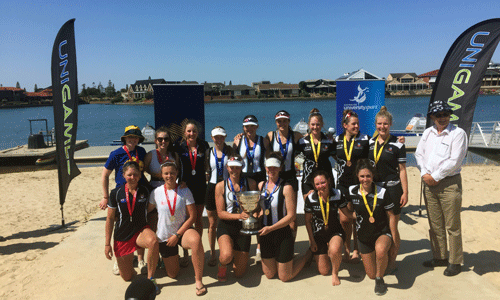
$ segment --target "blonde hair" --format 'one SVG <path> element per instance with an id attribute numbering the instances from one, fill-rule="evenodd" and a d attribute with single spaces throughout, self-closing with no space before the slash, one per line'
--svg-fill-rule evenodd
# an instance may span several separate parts
<path id="1" fill-rule="evenodd" d="M 378 113 L 376 114 L 375 119 L 375 123 L 376 123 L 378 118 L 386 118 L 388 121 L 390 126 L 391 124 L 392 126 L 393 117 L 392 119 L 392 115 L 389 111 L 388 113 L 386 106 L 382 106 Z"/>

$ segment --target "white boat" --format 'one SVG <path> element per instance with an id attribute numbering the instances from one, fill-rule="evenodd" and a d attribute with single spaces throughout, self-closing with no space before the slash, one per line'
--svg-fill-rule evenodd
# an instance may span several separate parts
<path id="1" fill-rule="evenodd" d="M 141 144 L 154 144 L 155 142 L 155 129 L 147 122 L 146 126 L 143 127 L 141 131 L 141 132 L 145 139 L 144 140 Z M 121 140 L 114 140 L 109 144 L 112 145 L 121 145 L 123 144 Z"/>

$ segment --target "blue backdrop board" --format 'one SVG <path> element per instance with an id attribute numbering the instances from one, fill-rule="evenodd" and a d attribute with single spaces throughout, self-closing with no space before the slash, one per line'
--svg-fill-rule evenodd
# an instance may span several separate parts
<path id="1" fill-rule="evenodd" d="M 186 119 L 193 119 L 200 123 L 202 129 L 198 136 L 203 140 L 205 136 L 204 131 L 205 122 L 204 101 L 204 85 L 184 84 L 153 84 L 154 96 L 154 107 L 155 127 L 156 129 L 164 125 L 171 128 L 172 124 L 180 125 Z"/>
<path id="2" fill-rule="evenodd" d="M 385 80 L 336 80 L 337 85 L 336 90 L 337 95 L 336 100 L 337 105 L 336 108 L 337 113 L 336 124 L 338 134 L 344 133 L 344 129 L 342 125 L 342 114 L 345 109 L 350 109 L 356 112 L 359 116 L 360 132 L 371 136 L 375 131 L 375 116 L 378 112 L 385 102 Z"/>

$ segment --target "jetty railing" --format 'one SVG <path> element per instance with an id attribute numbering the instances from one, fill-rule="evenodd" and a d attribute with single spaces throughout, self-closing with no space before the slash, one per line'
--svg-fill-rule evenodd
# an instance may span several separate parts
<path id="1" fill-rule="evenodd" d="M 487 122 L 473 122 L 473 126 L 470 134 L 469 141 L 469 146 L 474 145 L 472 146 L 496 147 L 500 147 L 500 121 L 489 121 Z"/>

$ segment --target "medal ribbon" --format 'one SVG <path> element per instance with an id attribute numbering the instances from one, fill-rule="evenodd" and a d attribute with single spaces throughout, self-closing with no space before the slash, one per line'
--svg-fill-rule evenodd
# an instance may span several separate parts
<path id="1" fill-rule="evenodd" d="M 375 187 L 374 199 L 373 206 L 373 210 L 370 210 L 370 208 L 368 204 L 366 196 L 365 196 L 363 188 L 361 184 L 360 185 L 360 189 L 364 202 L 365 205 L 368 212 L 371 218 L 372 216 L 373 218 L 373 214 L 376 207 L 377 201 L 377 192 Z"/>
<path id="2" fill-rule="evenodd" d="M 375 164 L 377 164 L 380 158 L 384 148 L 384 146 L 388 143 L 389 139 L 389 138 L 386 139 L 382 145 L 381 148 L 377 154 L 378 138 L 378 136 L 376 140 L 375 139 L 374 152 L 374 158 Z"/>
<path id="3" fill-rule="evenodd" d="M 251 150 L 249 148 L 249 144 L 246 137 L 244 137 L 244 141 L 245 143 L 247 156 L 249 165 L 252 164 L 253 167 L 254 154 L 255 155 L 256 142 L 254 142 L 254 144 Z"/>
<path id="4" fill-rule="evenodd" d="M 228 178 L 228 180 L 230 184 L 231 191 L 233 192 L 233 196 L 234 204 L 238 209 L 239 207 L 239 203 L 237 202 L 237 198 L 235 194 L 236 193 L 232 182 L 230 178 Z M 240 180 L 240 191 L 241 193 L 243 187 L 243 183 L 244 181 L 242 177 Z"/>
<path id="5" fill-rule="evenodd" d="M 190 159 L 191 163 L 192 170 L 194 171 L 196 166 L 197 154 L 197 148 L 192 152 L 194 152 L 194 156 L 193 158 L 193 153 L 191 152 L 189 144 L 186 142 Z"/>
<path id="6" fill-rule="evenodd" d="M 219 163 L 218 156 L 217 158 L 217 153 L 215 148 L 214 146 L 213 151 L 216 164 L 217 173 L 219 176 L 223 176 L 223 171 L 224 169 L 223 164 L 225 156 L 224 148 L 222 151 L 222 155 L 221 160 L 219 165 Z M 220 168 L 219 166 L 220 165 Z"/>
<path id="7" fill-rule="evenodd" d="M 127 147 L 125 146 L 123 146 L 123 148 L 127 154 L 129 158 L 129 160 L 134 161 L 135 161 L 139 162 L 138 157 L 138 151 L 136 148 L 136 152 L 135 157 L 132 157 Z"/>
<path id="8" fill-rule="evenodd" d="M 129 197 L 129 193 L 128 184 L 125 184 L 126 201 L 130 217 L 131 220 L 132 216 L 132 215 L 135 208 L 136 199 L 138 190 L 138 186 L 133 196 L 133 202 L 134 203 L 130 204 Z"/>
<path id="9" fill-rule="evenodd" d="M 289 139 L 290 135 L 289 133 L 289 137 L 287 137 L 286 146 L 286 148 L 283 148 L 283 146 L 281 142 L 281 139 L 279 134 L 279 130 L 278 129 L 277 134 L 278 142 L 282 156 L 283 156 L 283 161 L 285 161 L 287 156 L 289 146 L 291 138 L 290 137 Z"/>
<path id="10" fill-rule="evenodd" d="M 164 184 L 164 188 L 165 194 L 167 201 L 167 202 L 171 216 L 173 217 L 175 213 L 176 207 L 177 198 L 178 194 L 178 185 L 176 185 L 176 187 L 174 191 L 175 193 L 173 208 L 172 208 L 168 195 L 168 190 L 166 184 Z"/>
<path id="11" fill-rule="evenodd" d="M 329 215 L 330 205 L 329 201 L 326 202 L 326 213 L 325 215 L 325 210 L 323 205 L 323 201 L 322 197 L 319 196 L 319 192 L 318 194 L 319 200 L 322 214 L 325 226 L 328 226 Z"/>
<path id="12" fill-rule="evenodd" d="M 310 136 L 311 146 L 313 151 L 314 157 L 316 164 L 318 164 L 318 160 L 320 152 L 321 146 L 321 140 L 318 140 L 317 152 L 314 144 L 314 140 L 311 134 Z"/>
<path id="13" fill-rule="evenodd" d="M 157 148 L 156 150 L 157 156 L 160 166 L 163 162 L 163 160 L 159 150 Z M 168 154 L 168 152 L 165 160 L 168 161 L 169 159 Z"/>
<path id="14" fill-rule="evenodd" d="M 350 161 L 351 159 L 352 153 L 354 142 L 354 137 L 352 137 L 350 148 L 348 153 L 347 149 L 347 145 L 346 136 L 344 135 L 343 143 L 344 145 L 344 150 L 346 157 L 347 161 Z"/>
<path id="15" fill-rule="evenodd" d="M 272 196 L 276 191 L 279 185 L 280 179 L 279 177 L 278 180 L 276 182 L 272 192 L 268 196 L 268 185 L 269 181 L 266 182 L 265 189 L 265 196 L 264 194 L 265 199 L 264 201 L 265 207 L 266 209 L 270 209 L 270 204 L 272 200 Z"/>

